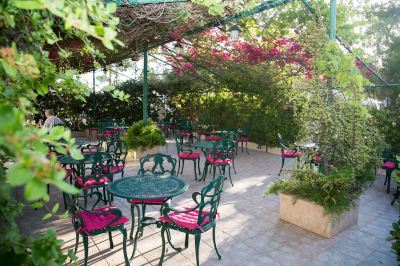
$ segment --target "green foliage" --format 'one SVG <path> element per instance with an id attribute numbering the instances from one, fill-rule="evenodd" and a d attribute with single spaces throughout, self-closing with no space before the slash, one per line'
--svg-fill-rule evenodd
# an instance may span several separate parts
<path id="1" fill-rule="evenodd" d="M 310 169 L 304 169 L 294 173 L 289 180 L 279 180 L 270 187 L 267 192 L 269 194 L 286 193 L 292 195 L 296 198 L 302 198 L 316 203 L 324 207 L 326 213 L 333 214 L 339 214 L 349 209 L 354 206 L 363 190 L 368 187 L 368 183 L 374 179 L 374 171 L 372 166 L 371 166 L 356 174 L 353 170 L 347 169 L 338 170 L 326 175 L 314 171 Z"/>
<path id="2" fill-rule="evenodd" d="M 393 241 L 392 244 L 392 250 L 396 253 L 397 257 L 397 260 L 400 261 L 400 218 L 397 222 L 392 224 L 392 229 L 390 232 L 390 236 L 388 237 L 388 241 Z"/>
<path id="3" fill-rule="evenodd" d="M 390 148 L 393 153 L 400 153 L 400 134 L 399 130 L 400 120 L 400 109 L 383 109 L 379 110 L 377 109 L 373 109 L 372 112 L 376 126 L 384 137 L 386 143 Z"/>
<path id="4" fill-rule="evenodd" d="M 129 149 L 135 150 L 139 149 L 143 150 L 147 148 L 151 148 L 158 145 L 165 145 L 165 138 L 163 133 L 154 122 L 149 122 L 146 126 L 142 120 L 135 123 L 128 129 L 128 133 L 126 137 L 127 144 Z"/>

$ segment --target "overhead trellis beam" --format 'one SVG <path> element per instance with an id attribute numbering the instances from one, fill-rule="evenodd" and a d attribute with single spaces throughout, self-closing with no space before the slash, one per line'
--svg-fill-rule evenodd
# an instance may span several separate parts
<path id="1" fill-rule="evenodd" d="M 254 15 L 285 4 L 296 1 L 297 0 L 272 0 L 263 2 L 250 9 L 234 15 L 223 18 L 217 21 L 207 23 L 200 27 L 185 32 L 182 36 L 188 36 L 200 33 L 215 27 L 222 26 Z M 149 48 L 155 48 L 159 46 L 173 41 L 173 39 L 170 39 L 155 45 Z"/>
<path id="2" fill-rule="evenodd" d="M 127 5 L 132 5 L 149 4 L 155 4 L 170 3 L 183 2 L 187 2 L 187 0 L 147 0 L 107 0 L 103 1 L 107 4 L 110 3 L 114 3 L 120 6 Z"/>

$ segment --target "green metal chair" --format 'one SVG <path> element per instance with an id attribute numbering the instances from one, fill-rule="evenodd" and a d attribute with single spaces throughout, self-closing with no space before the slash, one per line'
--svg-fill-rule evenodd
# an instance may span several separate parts
<path id="1" fill-rule="evenodd" d="M 83 196 L 72 196 L 68 194 L 65 195 L 66 201 L 69 211 L 72 216 L 72 221 L 76 234 L 76 240 L 74 252 L 76 254 L 79 242 L 79 236 L 82 236 L 84 247 L 84 252 L 85 256 L 84 261 L 84 265 L 86 266 L 88 262 L 88 237 L 95 236 L 104 233 L 108 233 L 111 250 L 114 246 L 112 238 L 112 231 L 120 231 L 123 236 L 123 250 L 125 262 L 125 265 L 129 265 L 126 247 L 127 232 L 123 225 L 129 221 L 129 219 L 122 215 L 122 211 L 112 206 L 108 206 L 101 208 L 95 208 L 101 199 L 101 193 L 96 191 Z M 86 203 L 88 195 L 89 197 L 96 196 L 97 200 L 96 201 L 90 210 L 80 206 L 78 203 L 78 198 L 84 197 Z"/>
<path id="2" fill-rule="evenodd" d="M 118 139 L 114 139 L 114 138 L 107 142 L 107 151 L 111 156 L 113 161 L 113 165 L 109 170 L 108 167 L 107 166 L 104 170 L 103 168 L 103 173 L 108 173 L 108 171 L 111 170 L 111 173 L 114 175 L 121 173 L 121 176 L 124 177 L 124 172 L 128 150 L 127 144 L 124 140 Z"/>
<path id="3" fill-rule="evenodd" d="M 281 149 L 282 165 L 279 173 L 278 175 L 279 177 L 283 169 L 285 161 L 285 158 L 296 158 L 299 163 L 300 159 L 301 153 L 297 151 L 297 148 L 289 148 L 285 145 L 281 135 L 282 134 L 278 133 L 278 141 L 280 145 Z"/>
<path id="4" fill-rule="evenodd" d="M 83 153 L 90 154 L 94 154 L 94 153 L 102 151 L 103 147 L 103 143 L 105 143 L 107 138 L 104 136 L 99 136 L 98 139 L 98 143 L 94 144 L 88 144 L 81 147 L 81 152 Z"/>
<path id="5" fill-rule="evenodd" d="M 180 251 L 183 249 L 176 248 L 172 245 L 171 240 L 170 230 L 176 230 L 186 234 L 185 241 L 185 248 L 188 248 L 189 242 L 189 235 L 195 235 L 196 264 L 199 265 L 199 256 L 201 235 L 212 228 L 213 238 L 213 244 L 219 260 L 221 257 L 217 249 L 215 232 L 216 228 L 216 219 L 219 214 L 217 212 L 222 192 L 223 192 L 223 185 L 225 177 L 222 175 L 212 181 L 199 192 L 193 193 L 192 197 L 196 205 L 193 207 L 183 207 L 183 210 L 177 210 L 167 205 L 163 208 L 162 215 L 159 220 L 158 225 L 161 229 L 162 245 L 162 253 L 160 259 L 159 265 L 162 265 L 164 259 L 166 242 L 165 233 L 167 237 L 167 240 L 174 249 Z"/>
<path id="6" fill-rule="evenodd" d="M 140 161 L 140 168 L 138 174 L 144 176 L 149 173 L 153 175 L 159 176 L 168 175 L 175 176 L 176 174 L 175 168 L 177 160 L 171 156 L 160 153 L 151 154 L 141 158 Z M 142 212 L 141 217 L 143 218 L 145 217 L 146 207 L 148 205 L 158 205 L 162 207 L 169 199 L 167 198 L 159 198 L 161 199 L 145 200 L 144 201 L 138 200 L 130 200 L 131 205 L 132 225 L 130 233 L 130 239 L 133 239 L 134 221 L 135 221 L 134 217 L 135 207 L 139 214 L 139 208 L 138 204 L 142 206 Z M 140 220 L 138 218 L 138 223 Z"/>
<path id="7" fill-rule="evenodd" d="M 196 163 L 197 161 L 197 166 L 199 174 L 201 174 L 200 167 L 200 160 L 201 154 L 198 152 L 194 152 L 190 149 L 184 149 L 179 136 L 175 137 L 177 151 L 178 153 L 178 166 L 177 175 L 179 174 L 180 168 L 181 170 L 181 175 L 183 172 L 184 164 L 185 160 L 193 161 L 194 167 L 195 180 L 197 180 L 197 176 Z M 182 163 L 182 170 L 181 167 L 181 161 Z"/>
<path id="8" fill-rule="evenodd" d="M 229 139 L 224 139 L 214 143 L 212 151 L 208 152 L 204 166 L 202 180 L 205 181 L 208 171 L 208 167 L 212 167 L 213 173 L 213 180 L 215 177 L 217 167 L 220 173 L 221 174 L 225 175 L 226 171 L 226 167 L 228 167 L 228 172 L 231 185 L 233 186 L 233 182 L 231 176 L 231 166 L 234 162 L 236 151 L 236 143 Z"/>
<path id="9" fill-rule="evenodd" d="M 79 188 L 83 191 L 83 195 L 86 196 L 89 190 L 92 191 L 95 189 L 103 188 L 103 200 L 105 204 L 109 201 L 106 190 L 105 185 L 113 181 L 113 175 L 110 170 L 113 166 L 113 162 L 111 161 L 108 162 L 103 159 L 102 153 L 94 153 L 92 161 L 88 162 L 84 162 L 77 164 L 76 169 L 75 186 Z M 87 197 L 84 197 L 85 205 L 85 209 L 87 205 Z M 107 167 L 108 169 L 107 173 L 102 173 Z"/>
<path id="10" fill-rule="evenodd" d="M 247 154 L 249 154 L 248 148 L 248 144 L 250 132 L 250 124 L 247 124 L 244 128 L 242 132 L 236 136 L 236 141 L 241 144 L 242 153 L 244 150 L 244 143 L 245 145 L 245 146 Z"/>

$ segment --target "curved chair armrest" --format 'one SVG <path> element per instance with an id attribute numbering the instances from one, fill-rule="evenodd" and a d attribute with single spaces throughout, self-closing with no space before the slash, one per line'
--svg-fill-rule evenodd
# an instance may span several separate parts
<path id="1" fill-rule="evenodd" d="M 81 152 L 84 152 L 84 150 L 88 150 L 91 151 L 96 152 L 98 148 L 98 145 L 92 144 L 88 144 L 86 145 L 82 147 L 81 146 L 81 150 L 80 148 Z"/>
<path id="2" fill-rule="evenodd" d="M 102 198 L 102 194 L 98 191 L 94 191 L 90 193 L 89 193 L 86 195 L 85 196 L 81 195 L 75 196 L 78 198 L 84 198 L 86 197 L 95 195 L 97 198 L 95 203 L 92 207 L 92 211 L 96 206 L 99 202 L 100 202 Z M 79 208 L 82 209 L 86 211 L 89 211 L 81 207 Z"/>

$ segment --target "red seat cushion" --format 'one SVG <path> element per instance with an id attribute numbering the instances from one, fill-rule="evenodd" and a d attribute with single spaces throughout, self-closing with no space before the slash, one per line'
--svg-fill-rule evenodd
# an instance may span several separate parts
<path id="1" fill-rule="evenodd" d="M 169 212 L 168 217 L 173 221 L 171 221 L 167 218 L 163 216 L 162 216 L 158 219 L 163 222 L 172 224 L 174 223 L 179 226 L 187 229 L 192 230 L 198 229 L 202 230 L 201 227 L 202 226 L 206 225 L 209 221 L 209 217 L 207 215 L 201 225 L 198 224 L 199 211 L 198 210 L 194 210 L 186 213 L 181 213 L 173 211 Z M 210 212 L 208 211 L 202 211 L 202 216 L 204 216 Z M 185 210 L 188 210 L 190 208 L 184 207 Z"/>
<path id="2" fill-rule="evenodd" d="M 237 139 L 238 142 L 247 142 L 248 141 L 248 137 L 246 136 L 239 136 Z"/>
<path id="3" fill-rule="evenodd" d="M 296 158 L 301 156 L 301 153 L 293 150 L 284 150 L 283 153 L 283 157 L 288 158 Z"/>
<path id="4" fill-rule="evenodd" d="M 185 130 L 181 130 L 179 134 L 182 136 L 188 136 L 192 135 L 192 131 Z"/>
<path id="5" fill-rule="evenodd" d="M 112 166 L 111 169 L 111 173 L 113 173 L 113 174 L 123 170 L 124 169 L 124 165 L 119 165 L 117 166 Z M 109 166 L 108 168 L 107 166 L 103 168 L 102 171 L 103 174 L 108 174 L 109 172 Z"/>
<path id="6" fill-rule="evenodd" d="M 207 157 L 207 161 L 210 163 L 218 165 L 226 165 L 231 164 L 232 160 L 227 158 L 228 159 L 224 159 L 220 158 L 215 159 L 212 157 Z"/>
<path id="7" fill-rule="evenodd" d="M 103 184 L 110 183 L 110 180 L 106 177 L 101 177 L 97 182 L 94 178 L 90 178 L 84 182 L 83 181 L 82 177 L 79 176 L 75 178 L 75 181 L 76 185 L 77 185 L 84 188 L 84 189 L 88 189 L 90 186 L 99 185 Z"/>
<path id="8" fill-rule="evenodd" d="M 103 214 L 95 214 L 84 211 L 81 211 L 81 215 L 83 222 L 83 229 L 87 231 L 93 231 L 102 229 L 106 228 L 113 219 L 117 216 L 113 213 Z M 116 226 L 124 224 L 128 222 L 129 220 L 126 216 L 121 216 L 117 221 L 113 222 L 110 226 Z M 112 206 L 108 207 L 105 207 L 93 210 L 95 212 L 102 212 L 110 210 L 112 208 L 116 208 Z"/>
<path id="9" fill-rule="evenodd" d="M 209 141 L 218 141 L 222 139 L 221 137 L 217 136 L 208 136 L 206 139 Z"/>
<path id="10" fill-rule="evenodd" d="M 396 168 L 395 164 L 393 162 L 389 161 L 388 161 L 384 163 L 383 166 L 384 169 L 392 170 Z"/>
<path id="11" fill-rule="evenodd" d="M 168 200 L 163 198 L 161 199 L 145 200 L 131 200 L 131 203 L 137 204 L 141 204 L 156 205 L 162 205 Z"/>
<path id="12" fill-rule="evenodd" d="M 189 151 L 185 151 L 178 155 L 180 156 L 177 156 L 181 159 L 196 159 L 200 158 L 201 154 L 197 152 L 190 153 Z"/>

